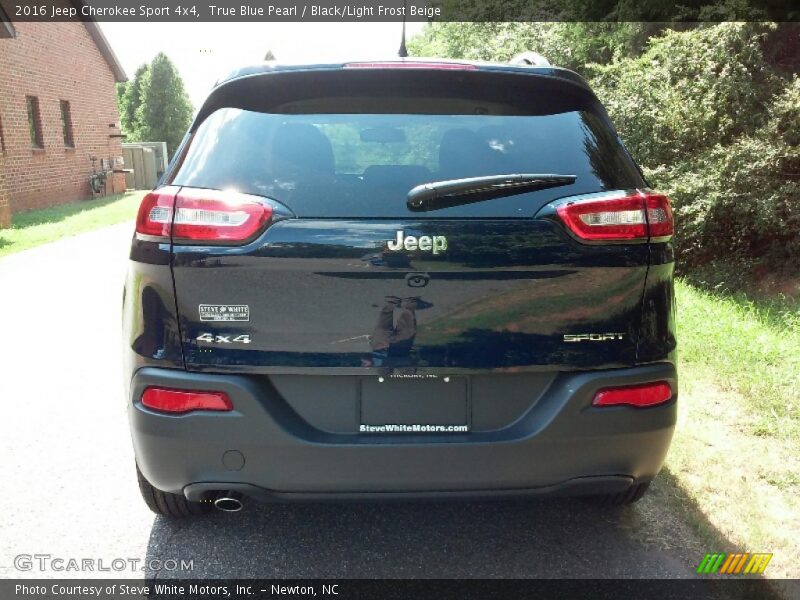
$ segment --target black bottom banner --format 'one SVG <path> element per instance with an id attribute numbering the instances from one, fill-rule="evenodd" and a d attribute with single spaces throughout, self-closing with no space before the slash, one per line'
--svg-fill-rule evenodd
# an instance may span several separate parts
<path id="1" fill-rule="evenodd" d="M 111 579 L 77 580 L 0 580 L 0 598 L 7 600 L 14 598 L 94 599 L 154 599 L 173 600 L 192 599 L 215 600 L 219 599 L 328 598 L 332 600 L 415 599 L 516 599 L 583 598 L 616 600 L 629 598 L 644 599 L 762 599 L 800 597 L 800 580 L 771 581 L 762 579 L 715 579 L 690 580 L 640 579 L 635 580 L 589 579 L 491 580 L 487 579 L 437 580 L 414 579 L 380 580 L 220 580 L 216 579 L 202 580 L 115 580 Z"/>

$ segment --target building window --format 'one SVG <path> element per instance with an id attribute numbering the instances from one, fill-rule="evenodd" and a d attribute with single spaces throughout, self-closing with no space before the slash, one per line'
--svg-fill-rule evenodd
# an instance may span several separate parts
<path id="1" fill-rule="evenodd" d="M 70 107 L 69 101 L 61 100 L 60 103 L 60 107 L 63 135 L 64 145 L 69 148 L 74 148 L 75 144 L 74 143 L 73 130 Z"/>
<path id="2" fill-rule="evenodd" d="M 3 129 L 2 117 L 0 115 L 0 153 L 5 153 L 6 149 L 4 134 Z"/>
<path id="3" fill-rule="evenodd" d="M 26 97 L 27 103 L 28 123 L 31 143 L 34 148 L 43 148 L 43 140 L 39 102 L 38 97 L 28 96 Z"/>

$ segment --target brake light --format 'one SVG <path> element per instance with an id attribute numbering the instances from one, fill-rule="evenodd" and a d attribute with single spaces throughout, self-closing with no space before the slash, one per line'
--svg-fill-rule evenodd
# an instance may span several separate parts
<path id="1" fill-rule="evenodd" d="M 631 194 L 615 195 L 584 201 L 568 203 L 557 207 L 557 214 L 574 235 L 582 239 L 590 241 L 629 241 L 644 240 L 662 241 L 671 238 L 674 230 L 673 218 L 669 200 L 665 195 L 649 192 L 637 192 Z"/>
<path id="2" fill-rule="evenodd" d="M 155 410 L 172 413 L 184 413 L 196 410 L 225 411 L 230 411 L 233 407 L 231 400 L 225 392 L 211 392 L 180 390 L 166 388 L 148 387 L 142 395 L 142 403 L 145 407 Z"/>
<path id="3" fill-rule="evenodd" d="M 664 381 L 639 385 L 602 389 L 596 393 L 592 402 L 592 406 L 609 406 L 626 405 L 636 407 L 650 407 L 665 403 L 672 398 L 672 390 L 668 383 Z"/>
<path id="4" fill-rule="evenodd" d="M 144 197 L 138 213 L 136 232 L 142 236 L 169 242 L 170 235 L 175 242 L 233 243 L 246 241 L 265 228 L 272 216 L 272 207 L 261 202 L 255 197 L 235 192 L 168 186 L 150 193 Z"/>
<path id="5" fill-rule="evenodd" d="M 348 63 L 343 66 L 347 68 L 393 69 L 420 69 L 443 70 L 477 70 L 476 65 L 464 63 L 435 62 L 417 61 L 379 61 L 377 62 L 360 62 Z"/>

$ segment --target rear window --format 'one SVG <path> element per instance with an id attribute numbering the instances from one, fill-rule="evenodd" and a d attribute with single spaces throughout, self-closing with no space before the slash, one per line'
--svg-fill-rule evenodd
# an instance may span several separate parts
<path id="1" fill-rule="evenodd" d="M 432 100 L 428 98 L 406 99 L 400 108 L 396 98 L 379 97 L 371 98 L 316 100 L 274 107 L 268 111 L 231 107 L 217 108 L 197 127 L 185 157 L 172 180 L 172 184 L 215 189 L 231 189 L 276 199 L 301 217 L 410 217 L 418 218 L 463 217 L 530 217 L 545 203 L 563 196 L 642 186 L 642 180 L 595 101 L 546 102 L 546 106 L 531 107 L 499 102 L 471 102 L 466 98 Z M 406 206 L 406 196 L 411 188 L 422 183 L 479 176 L 520 173 L 577 175 L 572 185 L 420 213 L 411 213 Z M 356 106 L 365 112 L 350 112 L 343 106 Z"/>

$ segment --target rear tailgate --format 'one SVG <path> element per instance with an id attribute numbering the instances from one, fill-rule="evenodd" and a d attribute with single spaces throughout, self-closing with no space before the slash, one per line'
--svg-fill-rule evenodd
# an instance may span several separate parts
<path id="1" fill-rule="evenodd" d="M 292 219 L 273 224 L 266 235 L 244 249 L 175 246 L 174 271 L 187 368 L 279 373 L 332 367 L 405 366 L 483 369 L 542 366 L 555 370 L 630 365 L 634 362 L 642 289 L 647 267 L 647 249 L 645 245 L 600 247 L 579 245 L 551 220 L 472 221 L 415 221 Z M 399 231 L 414 237 L 446 236 L 449 249 L 438 255 L 404 251 L 391 257 L 379 249 Z M 603 339 L 565 342 L 565 334 L 610 334 L 619 334 Z"/>
<path id="2" fill-rule="evenodd" d="M 203 190 L 233 189 L 286 206 L 283 216 L 243 246 L 174 242 L 173 269 L 186 365 L 189 370 L 273 374 L 367 374 L 395 368 L 417 373 L 479 373 L 497 369 L 546 372 L 631 365 L 635 362 L 641 299 L 648 263 L 647 243 L 588 244 L 577 240 L 554 215 L 553 203 L 567 198 L 642 187 L 643 182 L 591 93 L 573 84 L 535 75 L 480 72 L 347 69 L 310 76 L 306 73 L 265 75 L 217 92 L 201 111 L 186 153 L 170 182 L 202 196 Z M 406 192 L 420 183 L 502 173 L 555 173 L 576 175 L 575 184 L 419 213 L 406 207 Z"/>

